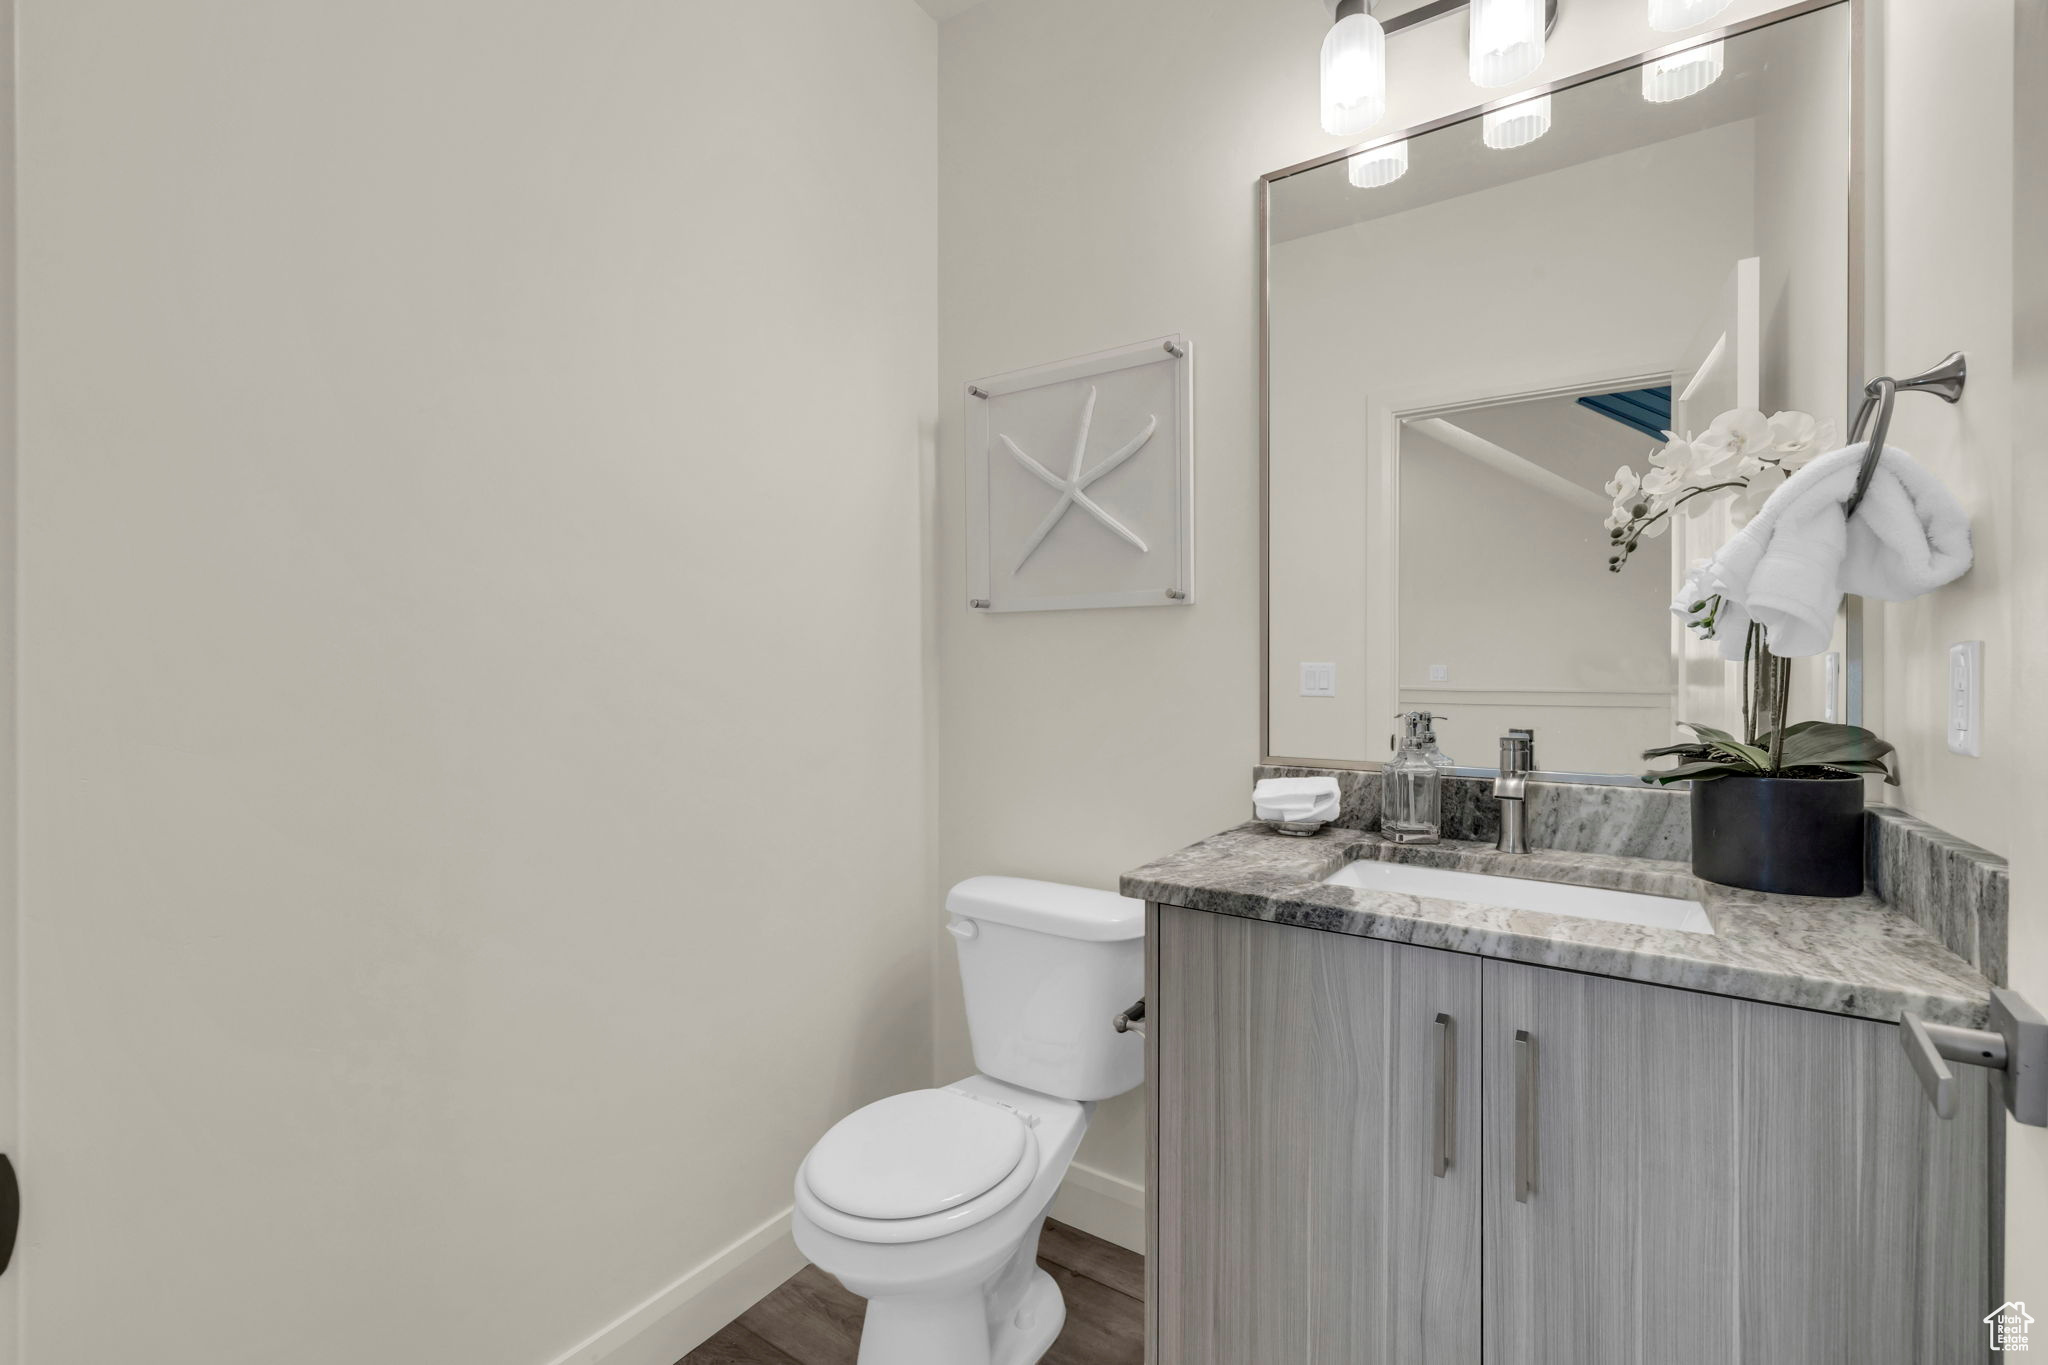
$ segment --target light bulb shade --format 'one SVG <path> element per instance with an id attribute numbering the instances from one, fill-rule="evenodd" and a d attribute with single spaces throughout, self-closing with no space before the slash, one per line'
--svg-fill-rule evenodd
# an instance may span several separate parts
<path id="1" fill-rule="evenodd" d="M 1408 170 L 1408 144 L 1405 139 L 1393 144 L 1354 155 L 1348 159 L 1347 168 L 1349 181 L 1352 186 L 1363 189 L 1384 187 L 1399 179 Z"/>
<path id="2" fill-rule="evenodd" d="M 1724 44 L 1718 41 L 1651 62 L 1642 69 L 1642 92 L 1644 100 L 1655 103 L 1673 102 L 1698 93 L 1714 83 L 1723 73 L 1725 61 Z"/>
<path id="3" fill-rule="evenodd" d="M 1345 136 L 1363 133 L 1385 115 L 1387 86 L 1385 36 L 1381 23 L 1368 14 L 1358 13 L 1339 19 L 1326 36 L 1321 49 L 1321 127 L 1329 134 Z"/>
<path id="4" fill-rule="evenodd" d="M 1473 83 L 1483 88 L 1495 88 L 1514 84 L 1533 74 L 1544 60 L 1546 19 L 1545 0 L 1470 0 L 1469 76 Z"/>
<path id="5" fill-rule="evenodd" d="M 1677 32 L 1706 22 L 1727 9 L 1732 0 L 1648 0 L 1648 21 L 1651 27 L 1660 31 Z"/>
<path id="6" fill-rule="evenodd" d="M 1482 136 L 1486 147 L 1497 150 L 1507 150 L 1527 145 L 1547 133 L 1551 125 L 1551 96 L 1543 95 L 1482 115 Z"/>

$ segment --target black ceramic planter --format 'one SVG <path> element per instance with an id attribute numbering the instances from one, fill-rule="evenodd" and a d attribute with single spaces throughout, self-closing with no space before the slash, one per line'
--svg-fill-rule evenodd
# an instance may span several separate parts
<path id="1" fill-rule="evenodd" d="M 1862 893 L 1864 882 L 1864 782 L 1853 775 L 1830 779 L 1730 776 L 1691 785 L 1693 872 L 1705 880 L 1749 890 L 1818 897 L 1850 897 Z"/>

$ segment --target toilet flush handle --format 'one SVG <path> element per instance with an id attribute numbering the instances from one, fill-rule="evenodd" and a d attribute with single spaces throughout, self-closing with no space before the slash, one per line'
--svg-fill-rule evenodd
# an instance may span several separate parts
<path id="1" fill-rule="evenodd" d="M 979 929 L 978 923 L 972 920 L 956 918 L 947 922 L 947 931 L 962 941 L 970 941 L 978 937 Z"/>
<path id="2" fill-rule="evenodd" d="M 1135 1032 L 1141 1035 L 1145 1033 L 1142 1023 L 1146 1015 L 1146 1001 L 1142 997 L 1112 1021 L 1113 1027 L 1117 1033 Z"/>

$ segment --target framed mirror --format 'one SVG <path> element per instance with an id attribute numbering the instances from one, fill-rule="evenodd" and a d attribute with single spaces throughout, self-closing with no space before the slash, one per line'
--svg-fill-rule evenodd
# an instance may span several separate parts
<path id="1" fill-rule="evenodd" d="M 1686 632 L 1670 608 L 1684 569 L 1722 544 L 1746 515 L 1742 488 L 1719 489 L 1615 539 L 1668 432 L 1699 436 L 1732 409 L 1803 412 L 1841 433 L 1860 374 L 1852 177 L 1856 162 L 1853 3 L 1807 4 L 1265 177 L 1265 760 L 1369 768 L 1388 757 L 1399 711 L 1435 712 L 1443 747 L 1461 767 L 1488 772 L 1506 729 L 1533 729 L 1539 770 L 1633 782 L 1643 749 L 1671 741 L 1681 719 L 1740 729 L 1741 669 Z M 1861 638 L 1853 598 L 1827 655 L 1795 670 L 1798 712 L 1853 722 L 1860 718 Z"/>

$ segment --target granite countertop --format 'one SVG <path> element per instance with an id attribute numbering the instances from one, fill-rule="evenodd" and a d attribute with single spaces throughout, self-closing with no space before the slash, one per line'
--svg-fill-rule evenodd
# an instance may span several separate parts
<path id="1" fill-rule="evenodd" d="M 1278 835 L 1258 821 L 1235 827 L 1123 875 L 1120 889 L 1127 896 L 1200 910 L 1891 1022 L 1908 1009 L 1933 1022 L 1984 1027 L 1991 982 L 1917 924 L 1875 897 L 1827 899 L 1768 895 L 1696 880 L 1684 862 L 1553 850 L 1504 855 L 1488 844 L 1448 840 L 1432 845 L 1396 845 L 1377 834 L 1333 827 L 1307 838 Z M 1702 902 L 1717 932 L 1711 935 L 1326 884 L 1321 879 L 1359 857 L 1693 899 Z"/>

